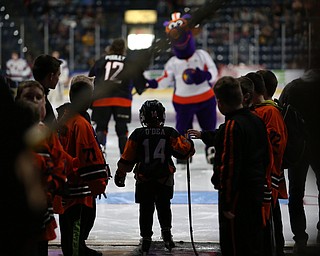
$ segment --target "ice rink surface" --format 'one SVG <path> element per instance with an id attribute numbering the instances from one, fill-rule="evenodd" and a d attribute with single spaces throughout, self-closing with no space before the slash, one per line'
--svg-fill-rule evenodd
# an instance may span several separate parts
<path id="1" fill-rule="evenodd" d="M 138 205 L 134 203 L 134 183 L 133 173 L 127 174 L 126 185 L 124 188 L 118 188 L 111 179 L 107 188 L 107 199 L 97 200 L 97 217 L 92 231 L 88 240 L 88 245 L 119 244 L 135 245 L 139 242 L 138 209 Z M 214 189 L 210 181 L 212 173 L 212 165 L 207 164 L 204 151 L 204 144 L 199 140 L 195 140 L 196 153 L 190 165 L 191 179 L 190 178 L 191 192 L 192 218 L 194 241 L 199 242 L 219 242 L 218 229 L 217 193 Z M 172 233 L 175 241 L 179 241 L 190 242 L 190 234 L 188 210 L 187 185 L 186 166 L 176 165 L 177 169 L 175 176 L 175 194 L 172 201 L 173 223 Z M 166 125 L 175 127 L 174 111 L 171 101 L 172 91 L 167 90 L 150 90 L 141 95 L 134 95 L 133 99 L 132 116 L 132 122 L 129 126 L 129 134 L 137 127 L 141 127 L 138 117 L 138 111 L 143 102 L 148 99 L 157 99 L 161 101 L 166 109 L 167 116 L 166 121 Z M 311 169 L 308 174 L 308 178 L 305 195 L 305 208 L 307 216 L 307 231 L 309 235 L 309 244 L 315 244 L 316 237 L 317 233 L 316 226 L 318 215 L 317 192 L 314 173 Z M 114 128 L 114 121 L 112 120 L 109 125 L 109 132 L 107 142 L 107 162 L 109 163 L 113 176 L 116 170 L 116 164 L 119 158 L 118 140 Z M 287 246 L 293 246 L 292 234 L 290 228 L 287 200 L 281 200 L 281 206 L 285 238 Z M 156 214 L 154 215 L 153 241 L 160 241 L 160 230 Z M 59 229 L 56 230 L 58 236 L 56 240 L 50 242 L 52 245 L 60 243 L 60 238 Z M 58 106 L 68 99 L 66 94 L 63 101 L 52 101 L 54 106 Z M 217 122 L 222 122 L 223 118 L 220 114 Z M 199 128 L 196 120 L 194 120 L 194 128 Z"/>

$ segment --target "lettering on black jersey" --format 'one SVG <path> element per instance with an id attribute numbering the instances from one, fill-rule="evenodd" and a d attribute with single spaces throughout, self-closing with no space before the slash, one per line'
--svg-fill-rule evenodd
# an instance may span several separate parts
<path id="1" fill-rule="evenodd" d="M 145 129 L 145 134 L 148 135 L 165 135 L 165 133 L 164 129 L 160 128 L 149 128 Z"/>
<path id="2" fill-rule="evenodd" d="M 125 61 L 123 60 L 127 57 L 120 55 L 106 55 L 105 58 L 105 60 L 110 60 L 121 61 Z"/>

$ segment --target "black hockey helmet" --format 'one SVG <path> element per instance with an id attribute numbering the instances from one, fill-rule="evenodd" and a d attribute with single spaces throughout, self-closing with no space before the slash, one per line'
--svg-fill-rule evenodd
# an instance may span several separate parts
<path id="1" fill-rule="evenodd" d="M 148 100 L 143 103 L 143 104 L 139 111 L 140 123 L 141 121 L 142 126 L 163 126 L 165 122 L 165 109 L 161 102 L 157 100 Z"/>

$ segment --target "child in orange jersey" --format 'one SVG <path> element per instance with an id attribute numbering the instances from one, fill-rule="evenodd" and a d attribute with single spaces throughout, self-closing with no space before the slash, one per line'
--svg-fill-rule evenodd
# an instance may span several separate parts
<path id="1" fill-rule="evenodd" d="M 92 100 L 93 87 L 92 84 L 85 81 L 77 81 L 71 85 L 69 95 L 71 103 L 62 105 L 63 114 L 59 121 L 59 138 L 65 150 L 73 157 L 77 157 L 80 161 L 78 171 L 67 176 L 69 190 L 69 194 L 63 198 L 64 206 L 64 213 L 59 216 L 62 252 L 65 256 L 78 255 L 102 255 L 102 254 L 88 247 L 85 242 L 94 224 L 96 213 L 96 206 L 95 197 L 104 193 L 107 184 L 108 176 L 107 170 L 108 166 L 105 161 L 103 154 L 96 139 L 93 127 L 90 122 L 90 117 L 87 112 Z M 62 112 L 59 106 L 58 111 Z"/>
<path id="2" fill-rule="evenodd" d="M 277 256 L 284 256 L 284 240 L 280 206 L 278 199 L 288 199 L 284 174 L 282 167 L 282 161 L 287 141 L 287 130 L 281 113 L 276 104 L 272 99 L 273 94 L 277 86 L 277 80 L 274 74 L 269 71 L 260 70 L 257 73 L 251 72 L 245 75 L 254 82 L 254 96 L 253 101 L 254 111 L 264 122 L 266 126 L 271 147 L 273 162 L 271 169 L 272 201 L 272 220 L 274 224 L 274 230 L 268 230 L 271 225 L 267 225 L 267 233 L 271 231 L 271 236 L 266 235 L 266 240 L 274 235 L 275 241 L 275 245 L 272 245 L 272 241 L 266 241 L 267 245 L 266 248 L 274 248 Z M 270 255 L 271 251 L 265 250 L 266 255 Z"/>
<path id="3" fill-rule="evenodd" d="M 31 81 L 25 81 L 20 84 L 17 91 L 16 100 L 18 102 L 26 102 L 31 104 L 36 108 L 38 119 L 34 121 L 36 125 L 27 135 L 27 141 L 35 153 L 35 162 L 37 167 L 41 172 L 42 182 L 43 188 L 47 196 L 47 210 L 44 214 L 43 219 L 43 225 L 38 244 L 38 255 L 41 256 L 48 255 L 48 241 L 53 240 L 56 238 L 55 230 L 57 226 L 53 213 L 53 199 L 55 195 L 61 193 L 66 184 L 66 173 L 69 171 L 73 171 L 73 165 L 76 161 L 64 151 L 56 134 L 50 130 L 45 124 L 41 122 L 45 116 L 45 96 L 43 88 L 39 82 L 29 80 Z"/>

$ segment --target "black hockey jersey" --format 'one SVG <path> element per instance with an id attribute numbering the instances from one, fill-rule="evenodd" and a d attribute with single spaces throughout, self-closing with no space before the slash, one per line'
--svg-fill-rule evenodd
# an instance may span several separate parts
<path id="1" fill-rule="evenodd" d="M 89 77 L 95 76 L 94 87 L 94 98 L 93 107 L 117 106 L 126 107 L 130 107 L 132 99 L 132 85 L 129 79 L 126 78 L 122 80 L 119 79 L 118 76 L 124 68 L 126 56 L 122 55 L 106 55 L 98 60 L 95 64 L 91 69 L 89 73 Z"/>
<path id="2" fill-rule="evenodd" d="M 134 170 L 136 179 L 142 181 L 146 181 L 154 179 L 160 179 L 169 176 L 175 172 L 175 167 L 171 157 L 175 157 L 179 159 L 185 159 L 194 154 L 194 146 L 191 140 L 186 139 L 185 137 L 181 135 L 172 127 L 158 127 L 154 128 L 148 127 L 142 127 L 134 130 L 126 144 L 126 146 L 121 158 L 118 163 L 118 170 L 124 172 L 130 172 L 136 163 Z"/>

